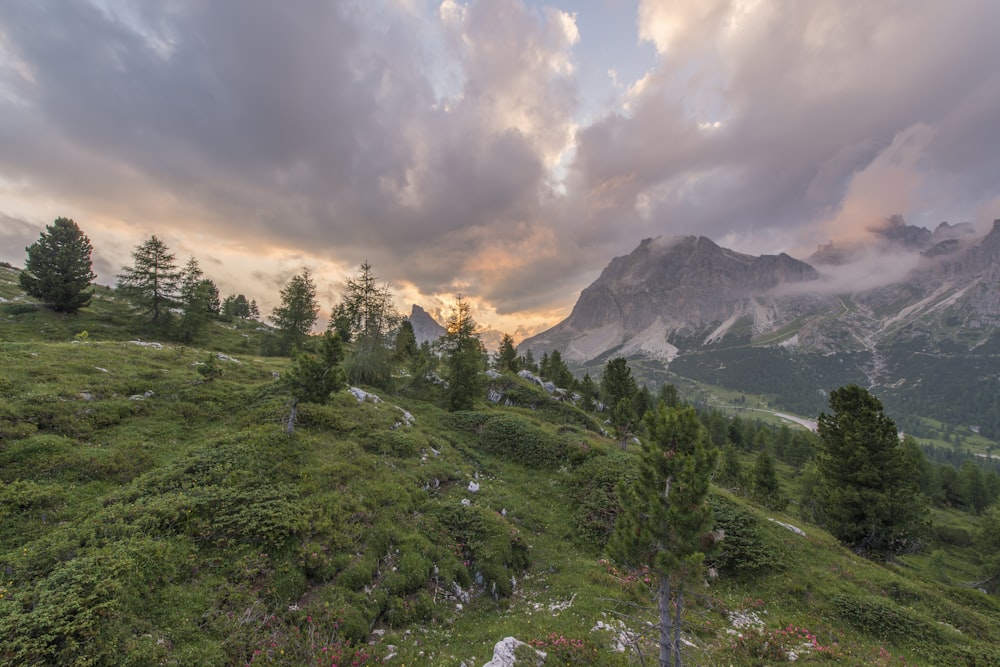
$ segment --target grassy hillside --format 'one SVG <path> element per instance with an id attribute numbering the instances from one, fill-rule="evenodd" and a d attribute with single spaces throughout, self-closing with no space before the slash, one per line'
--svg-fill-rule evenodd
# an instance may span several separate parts
<path id="1" fill-rule="evenodd" d="M 344 391 L 328 406 L 302 405 L 294 435 L 284 432 L 288 401 L 275 378 L 289 361 L 255 356 L 261 332 L 257 323 L 212 324 L 192 346 L 147 339 L 124 305 L 102 289 L 93 306 L 70 318 L 33 306 L 12 286 L 8 269 L 0 283 L 0 524 L 0 665 L 304 665 L 308 664 L 483 665 L 497 641 L 509 634 L 549 652 L 548 664 L 649 665 L 655 660 L 652 597 L 643 572 L 621 572 L 605 560 L 602 547 L 616 509 L 615 482 L 634 473 L 634 457 L 601 434 L 595 419 L 511 376 L 493 381 L 518 407 L 482 402 L 474 412 L 446 413 L 430 395 L 361 400 Z M 697 587 L 685 618 L 691 664 L 764 665 L 791 660 L 804 663 L 999 665 L 1000 602 L 962 584 L 979 576 L 971 542 L 975 520 L 958 512 L 939 512 L 934 523 L 951 526 L 950 538 L 892 565 L 874 565 L 842 549 L 829 535 L 790 514 L 772 513 L 719 489 L 711 501 L 728 538 L 711 563 L 718 576 Z M 206 363 L 222 373 L 204 373 Z"/>

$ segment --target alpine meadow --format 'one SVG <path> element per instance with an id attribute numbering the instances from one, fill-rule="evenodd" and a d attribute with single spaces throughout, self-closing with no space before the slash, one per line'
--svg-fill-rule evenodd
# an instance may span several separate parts
<path id="1" fill-rule="evenodd" d="M 327 333 L 311 334 L 320 305 L 308 268 L 289 279 L 267 325 L 242 294 L 223 298 L 193 257 L 181 271 L 168 248 L 154 237 L 139 247 L 117 290 L 88 283 L 81 291 L 89 301 L 72 311 L 24 289 L 29 274 L 8 264 L 0 268 L 0 389 L 4 398 L 0 420 L 0 563 L 0 662 L 10 665 L 497 665 L 768 665 L 780 663 L 982 665 L 1000 661 L 1000 575 L 995 556 L 1000 525 L 1000 476 L 990 458 L 901 435 L 877 398 L 856 384 L 832 390 L 816 433 L 768 412 L 767 398 L 680 379 L 677 385 L 646 381 L 649 359 L 614 356 L 592 377 L 575 375 L 559 351 L 543 352 L 539 361 L 506 342 L 495 355 L 486 351 L 467 303 L 460 296 L 440 338 L 419 340 L 368 262 L 344 285 Z M 45 258 L 44 237 L 30 249 L 34 267 Z"/>

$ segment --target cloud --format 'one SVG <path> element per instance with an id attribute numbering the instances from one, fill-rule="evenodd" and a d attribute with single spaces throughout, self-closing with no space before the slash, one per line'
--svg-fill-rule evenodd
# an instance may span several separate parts
<path id="1" fill-rule="evenodd" d="M 0 5 L 0 209 L 3 239 L 21 234 L 9 219 L 38 221 L 71 214 L 91 236 L 104 273 L 126 264 L 131 246 L 153 233 L 168 238 L 180 255 L 195 254 L 234 289 L 268 291 L 308 263 L 335 297 L 337 282 L 367 259 L 381 276 L 429 303 L 460 290 L 477 298 L 482 313 L 511 325 L 566 313 L 580 291 L 614 256 L 629 253 L 642 238 L 692 233 L 740 244 L 745 252 L 799 250 L 897 212 L 916 224 L 999 217 L 995 174 L 1000 173 L 1000 55 L 992 31 L 1000 19 L 1000 4 L 976 2 L 825 0 L 791 4 L 768 0 L 640 1 L 634 36 L 655 49 L 656 65 L 634 81 L 616 81 L 608 109 L 581 108 L 579 61 L 607 35 L 582 30 L 576 16 L 533 0 L 446 0 L 431 3 L 370 0 L 165 2 L 14 0 Z"/>

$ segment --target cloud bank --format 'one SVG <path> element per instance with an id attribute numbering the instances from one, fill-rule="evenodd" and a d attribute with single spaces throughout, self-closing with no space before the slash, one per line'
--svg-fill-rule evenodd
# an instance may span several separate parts
<path id="1" fill-rule="evenodd" d="M 104 281 L 124 262 L 133 243 L 155 233 L 196 256 L 227 285 L 254 285 L 261 302 L 304 262 L 330 277 L 325 290 L 335 299 L 335 278 L 367 260 L 406 296 L 432 308 L 460 290 L 508 330 L 552 324 L 613 256 L 627 253 L 644 237 L 696 233 L 742 251 L 807 254 L 815 244 L 834 238 L 851 238 L 893 212 L 916 224 L 1000 217 L 1000 46 L 992 33 L 1000 21 L 1000 4 L 980 2 L 821 0 L 808 3 L 738 0 L 614 3 L 613 11 L 635 11 L 635 46 L 652 44 L 656 60 L 640 80 L 608 82 L 607 105 L 595 111 L 583 97 L 577 63 L 603 40 L 601 33 L 580 31 L 578 13 L 523 0 L 366 1 L 166 0 L 162 2 L 13 0 L 0 6 L 0 229 L 4 259 L 20 264 L 24 245 L 57 215 L 72 215 L 93 238 Z"/>

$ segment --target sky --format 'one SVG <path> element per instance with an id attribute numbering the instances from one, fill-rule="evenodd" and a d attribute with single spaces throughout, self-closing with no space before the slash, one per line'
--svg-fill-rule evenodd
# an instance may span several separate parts
<path id="1" fill-rule="evenodd" d="M 4 0 L 0 5 L 0 260 L 23 266 L 25 249 L 56 216 L 72 217 L 92 240 L 98 283 L 111 284 L 137 244 L 155 234 L 184 262 L 193 255 L 224 294 L 243 293 L 269 312 L 287 280 L 307 266 L 313 273 L 324 313 L 339 300 L 344 280 L 367 260 L 380 280 L 391 284 L 403 313 L 415 302 L 443 320 L 460 292 L 471 304 L 478 323 L 522 338 L 559 322 L 612 258 L 629 253 L 645 238 L 699 233 L 740 252 L 809 255 L 820 242 L 858 238 L 892 213 L 932 230 L 939 222 L 974 222 L 985 234 L 1000 208 L 1000 3 L 987 0 L 549 0 L 157 0 Z"/>

